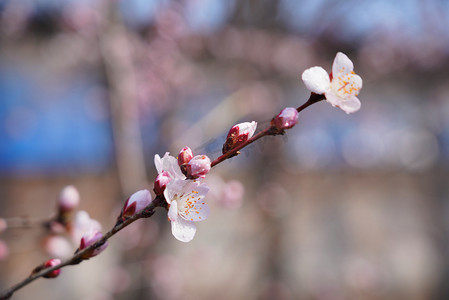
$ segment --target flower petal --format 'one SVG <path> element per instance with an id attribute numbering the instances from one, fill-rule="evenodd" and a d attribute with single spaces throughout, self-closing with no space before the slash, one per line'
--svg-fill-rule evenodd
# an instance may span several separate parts
<path id="1" fill-rule="evenodd" d="M 177 218 L 177 220 L 171 222 L 171 227 L 173 236 L 180 241 L 184 242 L 188 242 L 192 240 L 194 238 L 196 231 L 196 227 L 194 223 L 194 222 L 184 220 L 183 218 Z"/>
<path id="2" fill-rule="evenodd" d="M 176 221 L 178 217 L 178 208 L 177 201 L 172 201 L 170 204 L 170 206 L 168 212 L 168 217 L 170 220 L 171 221 Z"/>
<path id="3" fill-rule="evenodd" d="M 359 110 L 361 106 L 360 100 L 357 97 L 353 96 L 346 99 L 344 99 L 335 94 L 331 92 L 327 93 L 326 94 L 326 101 L 335 107 L 338 107 L 347 113 L 347 114 L 355 112 Z"/>
<path id="4" fill-rule="evenodd" d="M 164 192 L 164 196 L 167 202 L 167 203 L 171 204 L 172 201 L 177 199 L 181 197 L 184 193 L 184 190 L 185 186 L 190 182 L 186 180 L 176 179 L 175 179 L 168 183 Z"/>
<path id="5" fill-rule="evenodd" d="M 154 158 L 154 163 L 157 170 L 158 174 L 162 172 L 163 172 L 162 160 L 160 156 L 157 153 Z"/>
<path id="6" fill-rule="evenodd" d="M 313 67 L 304 71 L 302 75 L 302 79 L 308 90 L 314 93 L 319 94 L 323 94 L 329 89 L 330 85 L 330 81 L 328 73 L 321 67 Z"/>
<path id="7" fill-rule="evenodd" d="M 210 213 L 210 209 L 206 203 L 202 198 L 204 197 L 196 197 L 194 196 L 184 201 L 182 206 L 178 207 L 178 211 L 181 217 L 189 221 L 196 222 L 206 220 Z"/>
<path id="8" fill-rule="evenodd" d="M 161 159 L 160 156 L 156 154 L 154 160 L 155 165 L 159 175 L 161 173 L 164 171 L 168 172 L 171 177 L 174 178 L 185 179 L 185 177 L 181 170 L 180 170 L 177 159 L 174 157 L 169 155 L 169 152 L 166 152 L 164 156 Z"/>
<path id="9" fill-rule="evenodd" d="M 359 110 L 361 106 L 361 104 L 360 100 L 356 97 L 355 96 L 350 99 L 345 101 L 344 101 L 340 104 L 340 108 L 348 114 L 351 113 L 353 113 Z"/>
<path id="10" fill-rule="evenodd" d="M 334 60 L 332 68 L 332 73 L 334 78 L 340 76 L 342 75 L 340 74 L 346 74 L 350 72 L 352 72 L 354 67 L 352 62 L 344 53 L 340 52 L 338 52 Z"/>

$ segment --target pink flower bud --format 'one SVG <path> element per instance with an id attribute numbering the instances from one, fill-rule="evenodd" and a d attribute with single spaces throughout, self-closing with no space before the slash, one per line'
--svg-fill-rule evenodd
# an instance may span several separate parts
<path id="1" fill-rule="evenodd" d="M 250 122 L 246 122 L 235 125 L 231 128 L 227 136 L 226 141 L 223 146 L 222 153 L 224 154 L 236 147 L 242 144 L 252 137 L 256 129 L 257 125 L 258 124 L 254 121 Z"/>
<path id="2" fill-rule="evenodd" d="M 150 192 L 147 190 L 140 190 L 129 197 L 125 203 L 123 210 L 122 216 L 124 217 L 128 217 L 133 215 L 139 212 L 152 202 L 152 198 Z"/>
<path id="3" fill-rule="evenodd" d="M 80 251 L 94 244 L 102 238 L 103 236 L 101 232 L 96 230 L 90 230 L 82 236 L 80 243 L 80 245 L 78 251 Z M 108 246 L 108 242 L 106 241 L 105 243 L 99 246 L 91 251 L 87 252 L 84 256 L 84 258 L 89 258 L 97 255 L 103 251 Z"/>
<path id="4" fill-rule="evenodd" d="M 45 268 L 50 268 L 60 264 L 61 262 L 61 260 L 56 258 L 55 259 L 51 259 L 45 262 L 43 266 L 45 270 Z M 42 277 L 49 278 L 53 278 L 58 277 L 61 271 L 60 269 L 56 269 L 45 275 Z"/>
<path id="5" fill-rule="evenodd" d="M 60 211 L 66 213 L 71 211 L 78 206 L 80 200 L 80 196 L 78 190 L 73 186 L 69 185 L 64 188 L 61 192 L 58 201 L 58 206 Z"/>
<path id="6" fill-rule="evenodd" d="M 168 172 L 164 171 L 162 171 L 156 178 L 155 182 L 154 183 L 154 189 L 153 189 L 156 195 L 163 195 L 166 186 L 172 179 Z"/>
<path id="7" fill-rule="evenodd" d="M 190 160 L 186 167 L 187 177 L 190 178 L 197 178 L 199 177 L 204 178 L 205 176 L 209 171 L 211 167 L 211 162 L 208 156 L 204 155 L 197 155 Z"/>
<path id="8" fill-rule="evenodd" d="M 183 148 L 178 155 L 178 165 L 181 166 L 188 163 L 193 157 L 193 155 L 192 150 L 188 147 L 187 146 Z"/>
<path id="9" fill-rule="evenodd" d="M 281 130 L 289 129 L 296 125 L 298 122 L 298 113 L 296 109 L 292 107 L 288 107 L 284 109 L 273 119 L 272 118 L 271 125 Z"/>

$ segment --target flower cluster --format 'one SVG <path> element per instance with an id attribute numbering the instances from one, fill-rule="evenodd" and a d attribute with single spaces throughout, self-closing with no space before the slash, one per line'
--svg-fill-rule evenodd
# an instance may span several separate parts
<path id="1" fill-rule="evenodd" d="M 158 155 L 155 155 L 155 165 L 158 172 L 154 186 L 154 190 L 157 196 L 164 197 L 168 206 L 168 217 L 171 222 L 172 232 L 175 238 L 184 242 L 188 242 L 192 240 L 196 232 L 196 227 L 194 222 L 205 220 L 209 214 L 209 209 L 204 199 L 209 189 L 206 184 L 201 181 L 209 171 L 211 167 L 211 160 L 205 155 L 198 155 L 194 156 L 192 150 L 188 147 L 184 147 L 180 152 L 177 159 L 167 153 L 162 158 Z"/>

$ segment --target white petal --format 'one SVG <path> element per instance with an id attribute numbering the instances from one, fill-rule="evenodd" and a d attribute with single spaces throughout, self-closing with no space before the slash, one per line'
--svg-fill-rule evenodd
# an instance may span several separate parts
<path id="1" fill-rule="evenodd" d="M 173 201 L 170 203 L 170 207 L 168 213 L 168 218 L 172 221 L 176 221 L 178 217 L 178 208 L 177 201 Z"/>
<path id="2" fill-rule="evenodd" d="M 162 161 L 161 157 L 157 154 L 156 154 L 154 158 L 154 163 L 158 173 L 159 174 L 163 172 Z"/>
<path id="3" fill-rule="evenodd" d="M 328 73 L 321 67 L 313 67 L 304 71 L 302 75 L 302 79 L 308 90 L 314 93 L 319 94 L 323 94 L 329 89 L 330 85 L 330 81 Z"/>
<path id="4" fill-rule="evenodd" d="M 360 109 L 361 105 L 360 100 L 356 97 L 354 96 L 347 99 L 343 99 L 340 97 L 331 92 L 327 93 L 326 94 L 326 101 L 330 103 L 332 106 L 341 108 L 344 111 L 348 114 L 351 113 L 355 112 Z"/>
<path id="5" fill-rule="evenodd" d="M 210 210 L 208 206 L 202 197 L 198 197 L 196 198 L 192 198 L 187 201 L 183 202 L 183 206 L 182 207 L 178 207 L 179 213 L 180 216 L 186 220 L 194 222 L 206 220 L 210 213 Z"/>
<path id="6" fill-rule="evenodd" d="M 339 107 L 342 101 L 342 98 L 337 95 L 331 90 L 325 94 L 326 98 L 326 101 L 332 105 L 333 107 L 337 106 Z"/>
<path id="7" fill-rule="evenodd" d="M 232 127 L 238 127 L 239 129 L 239 134 L 248 134 L 248 139 L 252 137 L 257 127 L 257 122 L 253 121 L 252 122 L 248 122 L 240 123 Z"/>
<path id="8" fill-rule="evenodd" d="M 163 169 L 169 173 L 172 178 L 175 178 L 184 179 L 185 177 L 182 172 L 178 164 L 178 160 L 174 157 L 167 154 L 163 157 Z"/>
<path id="9" fill-rule="evenodd" d="M 169 155 L 169 152 L 166 152 L 164 156 L 161 159 L 160 156 L 156 154 L 154 160 L 155 165 L 159 175 L 161 173 L 164 171 L 168 172 L 171 177 L 174 178 L 185 179 L 184 175 L 180 169 L 177 159 L 174 157 Z"/>
<path id="10" fill-rule="evenodd" d="M 346 74 L 352 71 L 353 71 L 353 64 L 351 60 L 344 54 L 342 52 L 338 52 L 334 60 L 332 68 L 333 77 L 340 76 L 337 74 Z"/>
<path id="11" fill-rule="evenodd" d="M 185 187 L 189 184 L 189 180 L 175 179 L 174 179 L 168 183 L 164 192 L 164 196 L 167 202 L 170 204 L 171 202 L 172 201 L 177 199 L 183 195 Z"/>
<path id="12" fill-rule="evenodd" d="M 359 110 L 361 106 L 361 104 L 360 100 L 356 97 L 355 96 L 350 99 L 346 100 L 341 103 L 340 108 L 348 114 L 351 113 L 353 113 Z"/>
<path id="13" fill-rule="evenodd" d="M 128 206 L 135 202 L 136 202 L 136 213 L 139 212 L 149 204 L 151 203 L 152 199 L 151 200 L 151 195 L 149 191 L 145 189 L 146 190 L 141 190 L 137 192 L 130 196 L 128 203 Z"/>
<path id="14" fill-rule="evenodd" d="M 184 220 L 183 218 L 177 218 L 177 220 L 171 222 L 172 233 L 174 237 L 180 241 L 184 242 L 188 242 L 190 241 L 194 238 L 196 231 L 196 227 L 194 223 L 194 222 Z"/>

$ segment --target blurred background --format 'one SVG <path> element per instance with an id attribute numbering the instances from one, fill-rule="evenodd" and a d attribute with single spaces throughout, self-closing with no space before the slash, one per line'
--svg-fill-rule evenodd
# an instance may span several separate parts
<path id="1" fill-rule="evenodd" d="M 283 107 L 301 105 L 310 96 L 299 77 L 307 67 L 319 65 L 330 71 L 336 52 L 343 51 L 354 61 L 355 71 L 364 79 L 360 111 L 350 116 L 322 101 L 301 113 L 299 124 L 282 137 L 269 137 L 244 150 L 242 154 L 214 168 L 209 176 L 211 216 L 199 224 L 196 238 L 186 245 L 173 238 L 164 210 L 158 210 L 153 218 L 137 222 L 113 238 L 106 252 L 78 266 L 65 268 L 57 279 L 40 279 L 16 293 L 13 299 L 319 299 L 449 299 L 449 187 L 447 179 L 449 163 L 449 1 L 440 0 L 416 1 L 259 0 L 0 0 L 0 217 L 44 219 L 55 214 L 57 197 L 64 186 L 74 184 L 81 196 L 80 208 L 102 223 L 104 232 L 111 228 L 126 198 L 138 189 L 152 189 L 156 172 L 153 161 L 154 154 L 176 153 L 187 144 L 195 153 L 218 157 L 229 127 L 239 122 L 256 120 L 262 130 Z M 10 228 L 0 233 L 0 286 L 2 290 L 23 279 L 38 264 L 50 258 L 69 255 L 79 246 L 59 233 L 60 243 L 48 242 L 53 235 L 37 225 L 30 228 Z"/>

